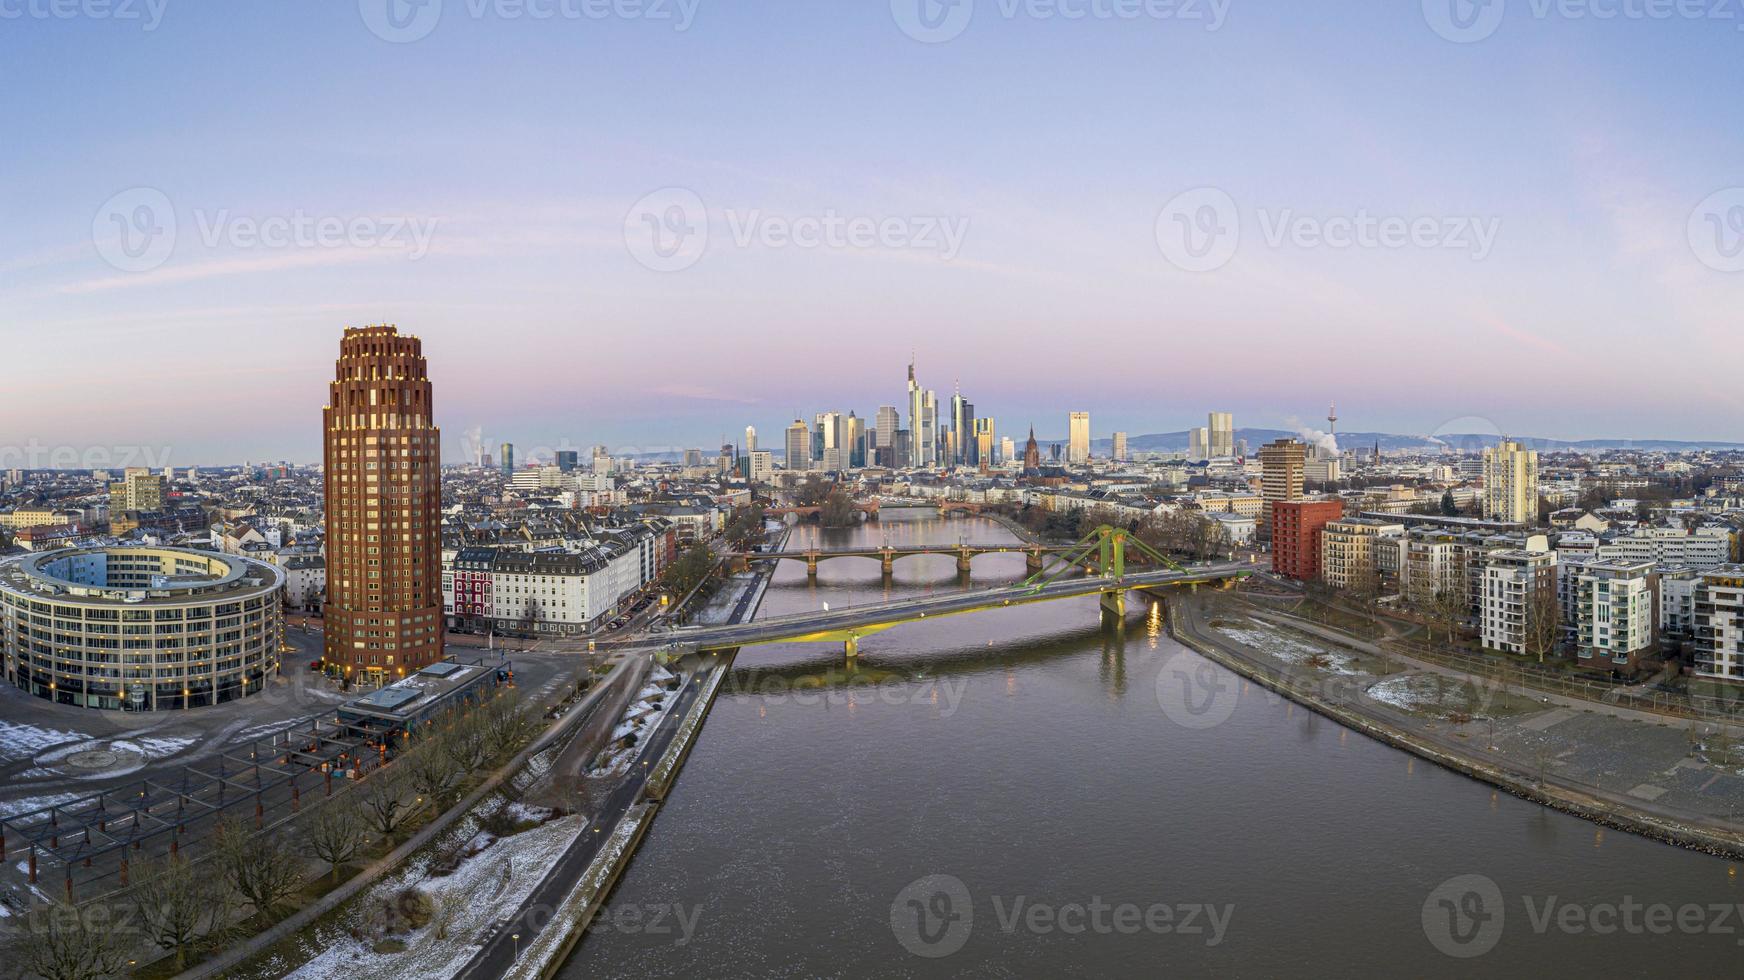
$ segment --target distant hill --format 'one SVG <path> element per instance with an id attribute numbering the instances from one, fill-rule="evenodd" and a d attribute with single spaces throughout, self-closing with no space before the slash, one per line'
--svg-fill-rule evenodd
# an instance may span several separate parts
<path id="1" fill-rule="evenodd" d="M 1443 434 L 1437 437 L 1368 432 L 1340 432 L 1337 439 L 1343 449 L 1371 449 L 1378 443 L 1383 451 L 1431 451 L 1444 446 L 1453 451 L 1476 452 L 1499 443 L 1499 436 L 1479 434 Z M 1510 436 L 1529 447 L 1543 451 L 1595 451 L 1625 449 L 1672 452 L 1702 450 L 1744 450 L 1744 443 L 1717 441 L 1706 442 L 1658 439 L 1644 440 L 1602 439 L 1574 441 L 1525 436 Z M 1184 452 L 1189 448 L 1190 432 L 1181 431 L 1130 436 L 1128 442 L 1131 451 Z M 1236 431 L 1236 440 L 1246 440 L 1252 453 L 1265 443 L 1284 438 L 1298 438 L 1299 432 L 1275 429 L 1243 428 Z M 1112 450 L 1111 438 L 1093 441 L 1093 451 L 1105 454 Z"/>

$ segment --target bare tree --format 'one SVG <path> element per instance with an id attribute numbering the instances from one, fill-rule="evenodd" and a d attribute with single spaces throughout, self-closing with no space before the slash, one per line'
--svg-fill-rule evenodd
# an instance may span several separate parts
<path id="1" fill-rule="evenodd" d="M 439 729 L 402 756 L 397 765 L 404 768 L 413 788 L 439 804 L 459 781 L 462 772 L 446 745 L 449 732 Z"/>
<path id="2" fill-rule="evenodd" d="M 470 711 L 458 711 L 451 715 L 447 728 L 439 742 L 443 750 L 449 755 L 460 775 L 476 771 L 486 762 L 490 754 L 489 732 L 483 717 L 483 711 L 477 709 Z"/>
<path id="3" fill-rule="evenodd" d="M 1527 652 L 1542 663 L 1559 649 L 1562 637 L 1562 608 L 1556 592 L 1554 568 L 1547 576 L 1540 573 L 1531 593 L 1527 598 L 1525 613 L 1524 636 Z"/>
<path id="4" fill-rule="evenodd" d="M 153 943 L 175 955 L 175 967 L 179 971 L 185 967 L 187 950 L 199 939 L 224 922 L 232 908 L 224 891 L 212 877 L 195 868 L 188 860 L 174 856 L 135 862 L 137 884 L 132 892 L 137 911 Z"/>
<path id="5" fill-rule="evenodd" d="M 308 822 L 306 833 L 306 846 L 310 854 L 330 866 L 330 880 L 336 880 L 340 866 L 355 857 L 360 850 L 364 839 L 364 817 L 355 802 L 348 799 L 333 801 L 319 807 Z"/>
<path id="6" fill-rule="evenodd" d="M 102 903 L 81 907 L 56 903 L 36 908 L 23 918 L 22 926 L 13 926 L 7 948 L 7 961 L 19 975 L 50 980 L 95 980 L 120 974 L 126 967 L 126 931 L 119 928 L 110 907 Z"/>
<path id="7" fill-rule="evenodd" d="M 391 843 L 408 814 L 405 798 L 409 791 L 409 777 L 398 764 L 376 771 L 367 776 L 359 790 L 362 812 L 372 827 Z"/>
<path id="8" fill-rule="evenodd" d="M 302 862 L 282 838 L 274 835 L 254 834 L 232 821 L 222 821 L 215 832 L 215 855 L 224 878 L 231 888 L 258 913 L 270 917 L 300 890 Z"/>
<path id="9" fill-rule="evenodd" d="M 528 743 L 539 729 L 520 694 L 506 691 L 495 696 L 481 710 L 481 720 L 490 754 L 497 759 L 505 759 Z"/>

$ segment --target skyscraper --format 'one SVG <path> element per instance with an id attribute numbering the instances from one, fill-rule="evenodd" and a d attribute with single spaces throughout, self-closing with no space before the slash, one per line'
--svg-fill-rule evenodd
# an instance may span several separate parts
<path id="1" fill-rule="evenodd" d="M 1307 450 L 1305 444 L 1292 439 L 1280 439 L 1262 447 L 1259 454 L 1262 466 L 1262 496 L 1267 503 L 1298 501 L 1303 496 Z"/>
<path id="2" fill-rule="evenodd" d="M 1483 457 L 1484 499 L 1484 515 L 1489 520 L 1517 523 L 1536 523 L 1538 518 L 1539 457 L 1537 452 L 1525 449 L 1520 442 L 1504 440 L 1495 447 L 1485 449 Z"/>
<path id="3" fill-rule="evenodd" d="M 811 436 L 809 428 L 803 420 L 797 419 L 786 429 L 785 452 L 785 467 L 790 470 L 807 470 L 811 468 Z"/>
<path id="4" fill-rule="evenodd" d="M 757 433 L 754 426 L 746 426 L 745 433 L 744 450 L 747 456 L 757 451 L 758 446 L 757 441 Z"/>
<path id="5" fill-rule="evenodd" d="M 917 467 L 925 464 L 924 454 L 920 447 L 922 432 L 923 396 L 916 380 L 915 366 L 912 356 L 908 369 L 907 392 L 909 404 L 910 451 L 907 458 L 902 461 L 903 465 Z"/>
<path id="6" fill-rule="evenodd" d="M 952 465 L 968 465 L 972 463 L 972 452 L 970 448 L 973 429 L 973 409 L 960 393 L 960 384 L 954 382 L 954 391 L 951 401 L 951 429 L 954 435 L 953 450 L 948 463 Z"/>
<path id="7" fill-rule="evenodd" d="M 897 433 L 900 427 L 900 417 L 896 406 L 879 406 L 875 416 L 875 426 L 872 434 L 873 446 L 873 461 L 876 465 L 891 468 L 898 466 L 899 462 L 896 452 L 897 440 Z"/>
<path id="8" fill-rule="evenodd" d="M 506 478 L 512 477 L 515 469 L 515 461 L 514 457 L 515 449 L 513 444 L 504 442 L 500 448 L 500 463 L 502 475 Z"/>
<path id="9" fill-rule="evenodd" d="M 1112 441 L 1112 458 L 1117 462 L 1128 462 L 1128 448 L 1127 433 L 1123 431 L 1118 431 L 1113 434 Z"/>
<path id="10" fill-rule="evenodd" d="M 919 427 L 916 432 L 916 454 L 918 459 L 917 466 L 932 467 L 939 465 L 939 440 L 937 395 L 932 389 L 922 392 L 920 406 Z"/>
<path id="11" fill-rule="evenodd" d="M 865 452 L 866 436 L 864 421 L 851 409 L 846 421 L 846 444 L 847 466 L 851 468 L 865 467 L 866 463 Z"/>
<path id="12" fill-rule="evenodd" d="M 1204 461 L 1210 457 L 1209 444 L 1209 429 L 1205 427 L 1197 427 L 1189 431 L 1189 438 L 1188 459 L 1195 462 Z"/>
<path id="13" fill-rule="evenodd" d="M 1067 462 L 1072 465 L 1082 465 L 1088 462 L 1090 457 L 1090 417 L 1088 412 L 1071 412 L 1069 419 L 1070 427 Z"/>
<path id="14" fill-rule="evenodd" d="M 323 410 L 326 518 L 327 582 L 324 649 L 326 661 L 342 666 L 349 680 L 377 685 L 443 659 L 445 629 L 441 581 L 440 486 L 440 432 L 433 424 L 432 391 L 419 338 L 399 335 L 395 326 L 346 328 L 327 405 Z M 512 458 L 512 446 L 504 445 L 505 460 Z"/>
<path id="15" fill-rule="evenodd" d="M 1211 412 L 1209 416 L 1208 426 L 1209 440 L 1208 450 L 1210 458 L 1229 458 L 1235 455 L 1234 423 L 1232 414 L 1225 412 Z"/>

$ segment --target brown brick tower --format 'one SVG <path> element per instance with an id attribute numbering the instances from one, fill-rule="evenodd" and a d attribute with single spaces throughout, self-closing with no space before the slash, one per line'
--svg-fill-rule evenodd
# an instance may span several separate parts
<path id="1" fill-rule="evenodd" d="M 375 687 L 443 659 L 444 619 L 440 580 L 440 436 L 433 423 L 432 390 L 419 338 L 400 335 L 394 325 L 346 328 L 327 405 L 324 409 L 327 592 L 325 615 L 325 657 L 356 683 Z"/>

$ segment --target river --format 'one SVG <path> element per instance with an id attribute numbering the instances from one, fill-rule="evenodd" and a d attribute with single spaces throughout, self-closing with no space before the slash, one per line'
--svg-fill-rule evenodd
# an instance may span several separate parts
<path id="1" fill-rule="evenodd" d="M 1206 729 L 1184 727 L 1159 708 L 1158 677 L 1170 657 L 1194 657 L 1169 639 L 1147 603 L 1134 602 L 1123 631 L 1103 631 L 1093 597 L 914 623 L 862 640 L 858 667 L 847 673 L 839 644 L 778 645 L 744 650 L 671 794 L 598 924 L 559 973 L 563 978 L 631 977 L 1403 976 L 1737 974 L 1744 968 L 1744 892 L 1732 863 L 1597 826 L 1514 798 L 1378 743 L 1248 685 L 1228 720 Z M 962 587 L 951 556 L 902 558 L 887 584 L 875 560 L 826 560 L 814 583 L 800 563 L 782 562 L 759 614 L 774 615 Z M 1007 529 L 982 518 L 942 519 L 928 512 L 894 513 L 852 530 L 795 529 L 789 549 L 1016 542 Z M 1021 554 L 976 558 L 975 586 L 1023 578 Z"/>

